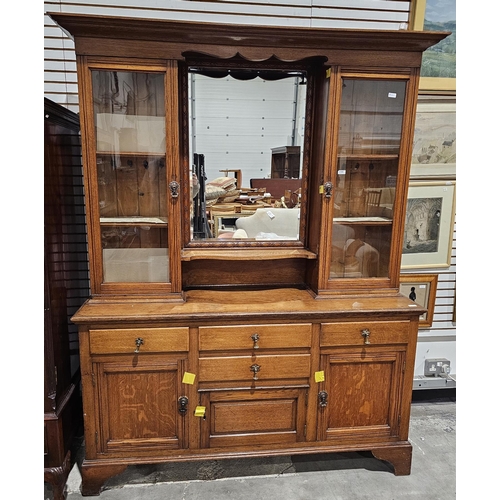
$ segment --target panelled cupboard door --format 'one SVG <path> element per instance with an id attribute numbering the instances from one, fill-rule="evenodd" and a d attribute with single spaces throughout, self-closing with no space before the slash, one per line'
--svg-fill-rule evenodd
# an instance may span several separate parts
<path id="1" fill-rule="evenodd" d="M 318 425 L 318 439 L 332 441 L 336 444 L 347 443 L 398 441 L 405 352 L 404 349 L 392 349 L 376 348 L 368 352 L 364 349 L 343 350 L 322 355 L 322 368 L 325 373 L 325 381 L 320 387 Z"/>
<path id="2" fill-rule="evenodd" d="M 206 408 L 206 414 L 202 424 L 202 447 L 207 448 L 264 445 L 285 445 L 298 442 L 305 441 L 306 408 L 307 388 L 277 388 L 268 390 L 215 391 L 202 393 L 201 402 Z"/>
<path id="3" fill-rule="evenodd" d="M 116 356 L 93 364 L 93 371 L 96 379 L 95 404 L 96 415 L 99 423 L 96 435 L 97 454 L 103 454 L 109 457 L 126 456 L 130 454 L 165 454 L 166 451 L 184 448 L 186 436 L 186 412 L 179 411 L 179 399 L 181 395 L 181 377 L 184 359 L 163 358 L 158 356 L 150 357 L 144 356 Z"/>

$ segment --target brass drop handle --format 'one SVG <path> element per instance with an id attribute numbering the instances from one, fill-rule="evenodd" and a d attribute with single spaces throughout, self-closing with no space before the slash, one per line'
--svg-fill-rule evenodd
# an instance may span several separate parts
<path id="1" fill-rule="evenodd" d="M 325 407 L 327 406 L 328 398 L 328 393 L 325 391 L 320 391 L 318 394 L 318 402 L 320 407 Z"/>
<path id="2" fill-rule="evenodd" d="M 330 198 L 332 197 L 333 187 L 333 183 L 331 182 L 325 182 L 323 187 L 324 189 L 324 193 L 326 198 Z"/>
<path id="3" fill-rule="evenodd" d="M 178 411 L 181 415 L 185 415 L 187 411 L 188 407 L 188 399 L 186 396 L 182 396 L 178 398 Z"/>
<path id="4" fill-rule="evenodd" d="M 252 339 L 254 343 L 253 348 L 255 349 L 259 349 L 259 347 L 258 342 L 260 338 L 258 334 L 256 333 L 252 335 L 251 338 Z"/>
<path id="5" fill-rule="evenodd" d="M 364 344 L 368 345 L 369 344 L 370 344 L 369 338 L 370 334 L 370 330 L 368 329 L 363 329 L 361 332 L 361 334 L 364 338 Z"/>
<path id="6" fill-rule="evenodd" d="M 177 198 L 179 195 L 180 184 L 176 181 L 171 181 L 169 184 L 170 193 L 172 198 Z"/>
<path id="7" fill-rule="evenodd" d="M 136 349 L 135 349 L 134 353 L 139 353 L 140 346 L 144 344 L 144 340 L 140 337 L 135 340 Z"/>
<path id="8" fill-rule="evenodd" d="M 257 373 L 258 371 L 259 373 L 261 366 L 257 364 L 253 364 L 250 368 L 250 370 L 254 372 L 253 380 L 258 380 Z"/>

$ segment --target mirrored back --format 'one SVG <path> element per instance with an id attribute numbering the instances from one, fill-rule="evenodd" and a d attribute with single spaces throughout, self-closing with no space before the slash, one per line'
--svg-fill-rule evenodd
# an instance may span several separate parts
<path id="1" fill-rule="evenodd" d="M 306 73 L 302 71 L 237 68 L 225 69 L 188 66 L 189 124 L 189 144 L 191 164 L 191 242 L 223 242 L 229 240 L 243 242 L 300 240 L 299 231 L 307 81 Z"/>

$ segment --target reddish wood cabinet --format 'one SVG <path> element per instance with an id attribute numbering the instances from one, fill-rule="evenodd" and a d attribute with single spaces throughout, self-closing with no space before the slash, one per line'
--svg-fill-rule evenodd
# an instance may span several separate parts
<path id="1" fill-rule="evenodd" d="M 82 404 L 78 350 L 78 331 L 70 318 L 87 298 L 89 291 L 88 262 L 85 231 L 82 166 L 79 119 L 77 115 L 56 103 L 45 98 L 44 107 L 44 304 L 44 480 L 52 485 L 54 500 L 62 500 L 64 496 L 64 487 L 75 457 L 70 454 L 73 440 L 80 435 L 82 422 Z"/>

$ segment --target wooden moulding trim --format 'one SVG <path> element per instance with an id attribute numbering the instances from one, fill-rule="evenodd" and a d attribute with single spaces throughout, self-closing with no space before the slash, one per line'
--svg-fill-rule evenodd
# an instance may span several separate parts
<path id="1" fill-rule="evenodd" d="M 361 288 L 358 286 L 349 288 L 342 284 L 342 287 L 338 287 L 337 289 L 319 289 L 314 297 L 319 300 L 324 299 L 331 299 L 340 297 L 344 297 L 348 298 L 357 297 L 361 295 L 366 295 L 368 291 L 371 295 L 381 297 L 395 297 L 400 295 L 398 288 L 387 287 L 375 288 L 371 284 L 371 287 Z"/>
<path id="2" fill-rule="evenodd" d="M 94 468 L 118 467 L 127 465 L 148 464 L 167 462 L 174 462 L 193 461 L 213 459 L 249 458 L 268 457 L 271 451 L 273 456 L 282 456 L 290 454 L 315 454 L 319 452 L 327 453 L 331 452 L 374 451 L 379 455 L 388 455 L 392 451 L 395 455 L 402 448 L 407 448 L 411 453 L 412 445 L 407 441 L 396 440 L 389 443 L 385 441 L 353 444 L 344 443 L 336 444 L 325 444 L 325 440 L 310 443 L 298 442 L 281 449 L 263 445 L 250 447 L 239 447 L 237 451 L 229 450 L 225 448 L 200 449 L 195 451 L 191 450 L 172 450 L 172 454 L 166 452 L 161 456 L 147 456 L 141 457 L 136 455 L 132 458 L 124 457 L 97 460 L 85 459 L 82 464 L 85 469 Z"/>
<path id="3" fill-rule="evenodd" d="M 426 309 L 409 307 L 411 301 L 402 296 L 388 297 L 357 297 L 316 300 L 305 291 L 298 291 L 291 289 L 276 289 L 247 292 L 219 291 L 208 291 L 194 290 L 186 293 L 186 303 L 164 303 L 147 301 L 137 302 L 118 301 L 100 302 L 92 299 L 86 302 L 78 312 L 73 316 L 72 321 L 77 324 L 104 325 L 126 321 L 130 324 L 148 322 L 154 322 L 180 325 L 186 321 L 192 326 L 198 321 L 202 324 L 207 321 L 234 321 L 239 324 L 243 321 L 254 321 L 258 323 L 272 321 L 329 321 L 344 320 L 347 313 L 350 319 L 359 318 L 366 320 L 400 317 L 406 319 L 419 316 Z M 227 303 L 231 299 L 236 299 L 235 303 Z"/>
<path id="4" fill-rule="evenodd" d="M 272 321 L 289 322 L 296 319 L 300 321 L 316 321 L 325 322 L 338 321 L 342 322 L 350 311 L 341 311 L 333 313 L 313 313 L 309 314 L 303 313 L 297 314 L 297 318 L 290 318 L 290 312 L 276 314 L 272 313 L 260 314 L 256 313 L 246 314 L 239 312 L 224 314 L 214 311 L 201 314 L 186 314 L 173 317 L 176 323 L 194 326 L 195 322 L 205 326 L 207 322 L 214 322 L 215 325 L 219 321 L 239 323 L 244 322 L 251 322 L 255 324 L 269 323 Z M 164 324 L 172 319 L 168 314 L 128 315 L 124 314 L 119 317 L 104 316 L 97 313 L 95 314 L 76 318 L 74 323 L 84 325 L 88 324 L 97 327 L 104 327 L 123 326 L 125 320 L 132 327 L 144 326 L 148 322 L 150 327 L 154 322 Z M 378 315 L 371 311 L 356 311 L 356 315 L 352 314 L 350 318 L 356 318 L 362 321 L 366 321 L 368 326 L 370 321 L 383 319 L 392 314 L 393 319 L 401 317 L 406 320 L 410 314 L 418 314 L 413 310 L 385 310 Z"/>
<path id="5" fill-rule="evenodd" d="M 44 420 L 57 420 L 63 412 L 74 393 L 76 389 L 76 384 L 78 384 L 80 380 L 80 376 L 78 372 L 77 376 L 74 377 L 75 381 L 66 387 L 64 392 L 61 397 L 60 395 L 57 402 L 57 406 L 53 412 L 48 412 L 44 413 Z"/>
<path id="6" fill-rule="evenodd" d="M 329 63 L 344 66 L 364 66 L 371 65 L 375 70 L 380 67 L 392 68 L 409 67 L 419 67 L 421 63 L 421 53 L 400 50 L 391 52 L 376 51 L 373 47 L 364 50 L 348 51 L 341 48 L 331 48 L 313 47 L 308 49 L 302 48 L 259 47 L 240 45 L 191 44 L 184 46 L 179 43 L 164 41 L 141 40 L 139 41 L 120 39 L 119 43 L 109 38 L 93 38 L 85 36 L 75 40 L 75 50 L 78 55 L 124 58 L 153 59 L 168 59 L 185 61 L 185 52 L 195 51 L 200 54 L 219 58 L 225 61 L 239 55 L 256 64 L 273 56 L 282 62 L 292 63 L 311 57 L 324 57 Z"/>
<path id="7" fill-rule="evenodd" d="M 240 249 L 230 248 L 228 249 L 198 249 L 188 250 L 184 249 L 181 254 L 181 261 L 206 260 L 277 260 L 294 258 L 307 259 L 316 259 L 317 255 L 310 251 L 304 249 L 292 248 L 281 248 L 265 249 L 259 250 L 254 248 L 250 249 Z"/>
<path id="8" fill-rule="evenodd" d="M 205 44 L 235 46 L 276 47 L 280 46 L 294 49 L 307 48 L 305 49 L 319 48 L 323 50 L 341 47 L 348 50 L 372 49 L 375 45 L 377 50 L 398 50 L 422 52 L 450 34 L 445 32 L 394 30 L 367 30 L 266 26 L 257 26 L 148 19 L 122 17 L 56 13 L 47 13 L 58 25 L 72 37 L 77 38 L 83 36 L 98 38 L 127 39 L 136 41 L 143 40 L 176 42 L 186 47 L 195 44 Z"/>
<path id="9" fill-rule="evenodd" d="M 44 98 L 44 114 L 51 124 L 56 124 L 63 125 L 78 131 L 80 130 L 80 123 L 79 116 L 69 110 L 45 97 Z"/>

